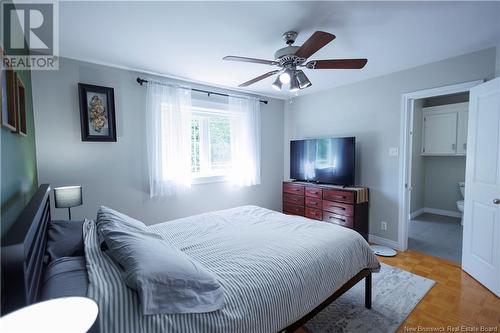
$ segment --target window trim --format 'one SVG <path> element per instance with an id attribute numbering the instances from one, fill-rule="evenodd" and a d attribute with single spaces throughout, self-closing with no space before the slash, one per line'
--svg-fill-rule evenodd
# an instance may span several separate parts
<path id="1" fill-rule="evenodd" d="M 192 176 L 192 185 L 196 185 L 212 183 L 224 183 L 229 181 L 228 176 L 224 175 L 200 175 L 196 176 Z"/>

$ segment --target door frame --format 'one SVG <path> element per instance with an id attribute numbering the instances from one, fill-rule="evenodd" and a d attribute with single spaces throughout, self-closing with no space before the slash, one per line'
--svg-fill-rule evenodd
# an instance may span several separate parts
<path id="1" fill-rule="evenodd" d="M 412 160 L 411 150 L 413 141 L 412 141 L 414 102 L 418 99 L 433 97 L 470 91 L 471 88 L 484 82 L 484 80 L 475 80 L 456 84 L 411 92 L 403 94 L 401 100 L 400 144 L 400 148 L 401 152 L 399 162 L 399 181 L 398 185 L 399 199 L 398 237 L 399 250 L 406 251 L 408 247 L 408 230 L 410 203 L 411 170 Z"/>

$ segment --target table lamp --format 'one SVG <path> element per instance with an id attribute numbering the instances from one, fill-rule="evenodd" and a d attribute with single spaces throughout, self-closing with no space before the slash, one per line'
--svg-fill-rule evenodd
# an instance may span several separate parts
<path id="1" fill-rule="evenodd" d="M 68 208 L 69 220 L 71 220 L 71 207 L 74 207 L 82 205 L 82 186 L 69 186 L 63 187 L 54 188 L 54 192 L 55 208 Z"/>
<path id="2" fill-rule="evenodd" d="M 10 313 L 0 318 L 0 326 L 3 333 L 33 332 L 42 333 L 68 332 L 81 333 L 85 333 L 90 329 L 97 317 L 98 313 L 98 306 L 93 300 L 85 297 L 61 297 L 33 304 Z"/>

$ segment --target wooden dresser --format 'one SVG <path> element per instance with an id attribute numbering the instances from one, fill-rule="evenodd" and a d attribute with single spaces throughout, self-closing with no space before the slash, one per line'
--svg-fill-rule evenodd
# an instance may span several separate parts
<path id="1" fill-rule="evenodd" d="M 369 221 L 368 208 L 368 188 L 358 187 L 342 188 L 341 186 L 312 184 L 304 182 L 283 182 L 283 213 L 288 214 L 304 216 L 308 218 L 333 223 L 355 230 L 368 240 L 368 225 Z"/>

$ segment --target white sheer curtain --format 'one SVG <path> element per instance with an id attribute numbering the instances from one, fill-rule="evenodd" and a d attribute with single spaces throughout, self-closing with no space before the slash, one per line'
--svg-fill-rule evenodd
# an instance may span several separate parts
<path id="1" fill-rule="evenodd" d="M 235 97 L 229 97 L 230 129 L 230 136 L 232 168 L 228 179 L 234 184 L 246 186 L 260 184 L 261 178 L 260 170 L 261 166 L 260 160 L 261 146 L 261 134 L 260 128 L 261 124 L 260 109 L 260 102 L 257 98 Z"/>
<path id="2" fill-rule="evenodd" d="M 147 86 L 146 117 L 148 163 L 151 197 L 173 195 L 182 187 L 191 186 L 191 90 L 187 88 L 176 87 L 150 81 Z"/>

